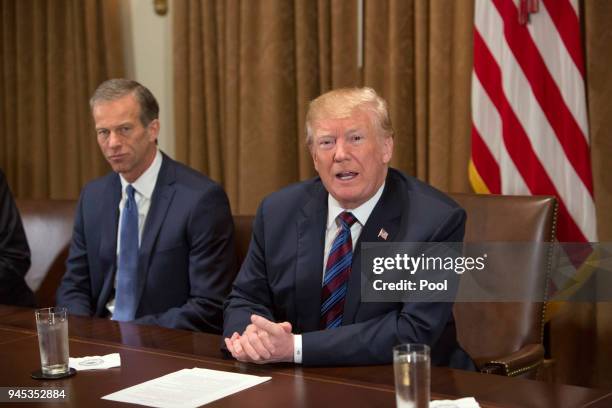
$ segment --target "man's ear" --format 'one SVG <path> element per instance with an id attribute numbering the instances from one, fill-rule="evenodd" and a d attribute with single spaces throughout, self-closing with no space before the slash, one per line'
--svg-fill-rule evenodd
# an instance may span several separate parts
<path id="1" fill-rule="evenodd" d="M 316 171 L 318 172 L 318 159 L 314 146 L 314 144 L 312 144 L 308 147 L 309 149 L 309 151 L 313 160 L 313 164 Z"/>
<path id="2" fill-rule="evenodd" d="M 155 119 L 151 121 L 147 127 L 149 134 L 149 139 L 152 141 L 156 141 L 158 137 L 160 129 L 160 124 L 159 119 Z"/>
<path id="3" fill-rule="evenodd" d="M 383 160 L 384 164 L 387 164 L 391 161 L 393 153 L 394 144 L 394 140 L 392 136 L 384 136 L 383 143 Z"/>

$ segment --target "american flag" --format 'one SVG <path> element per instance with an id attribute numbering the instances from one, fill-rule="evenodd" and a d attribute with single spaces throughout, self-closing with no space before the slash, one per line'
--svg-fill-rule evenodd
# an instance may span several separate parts
<path id="1" fill-rule="evenodd" d="M 469 167 L 470 182 L 477 193 L 544 195 L 555 195 L 559 202 L 557 238 L 563 242 L 592 242 L 597 240 L 595 212 L 584 85 L 585 72 L 581 42 L 578 0 L 475 0 L 474 65 L 472 80 L 472 155 Z"/>

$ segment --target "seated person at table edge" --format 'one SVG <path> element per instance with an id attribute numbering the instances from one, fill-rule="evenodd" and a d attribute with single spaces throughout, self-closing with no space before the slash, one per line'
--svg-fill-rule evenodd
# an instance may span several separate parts
<path id="1" fill-rule="evenodd" d="M 0 169 L 0 304 L 8 304 L 22 306 L 35 306 L 36 301 L 33 293 L 26 283 L 25 276 L 30 266 L 30 251 L 20 216 L 3 172 Z"/>
<path id="2" fill-rule="evenodd" d="M 95 91 L 90 101 L 98 143 L 113 172 L 88 184 L 83 188 L 77 208 L 66 272 L 57 293 L 57 306 L 66 306 L 72 315 L 111 316 L 113 320 L 158 325 L 173 328 L 219 332 L 222 326 L 222 304 L 230 288 L 235 266 L 232 217 L 226 195 L 221 187 L 203 175 L 173 160 L 158 150 L 157 139 L 160 129 L 158 104 L 149 90 L 137 82 L 124 79 L 113 79 L 102 83 Z"/>
<path id="3" fill-rule="evenodd" d="M 393 134 L 385 101 L 369 88 L 333 90 L 311 101 L 306 120 L 307 143 L 319 177 L 287 187 L 265 198 L 258 209 L 249 250 L 224 307 L 224 343 L 231 355 L 241 361 L 261 363 L 274 362 L 293 362 L 308 365 L 358 365 L 391 363 L 392 347 L 401 343 L 424 343 L 431 346 L 432 364 L 471 369 L 474 364 L 457 343 L 451 302 L 445 303 L 364 303 L 360 295 L 360 242 L 461 242 L 464 234 L 465 212 L 451 199 L 433 188 L 388 166 L 393 152 Z"/>

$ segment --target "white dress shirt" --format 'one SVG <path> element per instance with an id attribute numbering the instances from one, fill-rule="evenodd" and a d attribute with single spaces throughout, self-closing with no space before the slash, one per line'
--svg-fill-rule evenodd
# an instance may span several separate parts
<path id="1" fill-rule="evenodd" d="M 337 220 L 338 215 L 344 211 L 351 212 L 357 220 L 351 227 L 351 237 L 354 250 L 363 228 L 380 198 L 384 189 L 385 182 L 373 196 L 360 206 L 354 209 L 344 209 L 331 194 L 328 194 L 328 210 L 327 225 L 325 239 L 323 269 L 321 280 L 323 283 L 328 258 L 334 240 L 340 231 L 341 227 Z M 294 336 L 294 363 L 301 364 L 302 360 L 302 337 L 299 333 Z"/>
<path id="2" fill-rule="evenodd" d="M 138 220 L 139 246 L 142 241 L 142 234 L 151 203 L 151 199 L 158 177 L 162 162 L 161 152 L 157 149 L 155 157 L 152 163 L 138 179 L 131 183 L 135 190 L 135 199 L 138 210 Z M 119 216 L 117 232 L 117 245 L 116 249 L 118 258 L 120 249 L 120 237 L 121 233 L 120 228 L 122 215 L 127 199 L 126 187 L 131 184 L 120 175 L 122 191 L 122 197 L 119 204 Z M 112 316 L 114 309 L 115 298 L 113 296 L 106 305 Z M 117 282 L 117 276 L 115 276 L 114 288 L 116 288 Z"/>

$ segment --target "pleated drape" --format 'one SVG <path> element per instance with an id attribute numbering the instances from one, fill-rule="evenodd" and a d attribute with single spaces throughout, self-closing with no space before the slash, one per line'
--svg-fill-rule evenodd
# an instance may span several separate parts
<path id="1" fill-rule="evenodd" d="M 1 0 L 0 5 L 0 166 L 4 169 L 15 196 L 35 198 L 75 198 L 85 182 L 106 172 L 108 168 L 97 146 L 88 103 L 89 96 L 102 80 L 123 75 L 123 59 L 117 0 Z"/>

